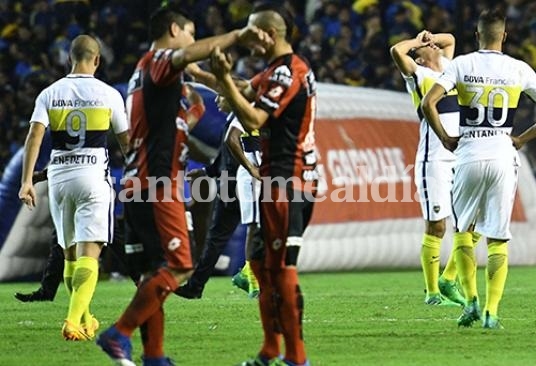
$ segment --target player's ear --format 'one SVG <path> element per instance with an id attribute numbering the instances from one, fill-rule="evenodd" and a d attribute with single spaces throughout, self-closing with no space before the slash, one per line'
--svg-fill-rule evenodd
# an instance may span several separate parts
<path id="1" fill-rule="evenodd" d="M 505 43 L 507 38 L 507 32 L 504 32 L 503 35 L 502 43 Z"/>
<path id="2" fill-rule="evenodd" d="M 96 55 L 96 57 L 94 59 L 94 66 L 97 67 L 99 66 L 100 62 L 100 55 Z"/>
<path id="3" fill-rule="evenodd" d="M 181 30 L 181 29 L 177 23 L 173 22 L 172 22 L 169 28 L 169 33 L 172 38 L 176 37 L 179 33 Z"/>
<path id="4" fill-rule="evenodd" d="M 478 43 L 480 38 L 480 37 L 478 32 L 479 31 L 475 32 L 475 38 Z"/>

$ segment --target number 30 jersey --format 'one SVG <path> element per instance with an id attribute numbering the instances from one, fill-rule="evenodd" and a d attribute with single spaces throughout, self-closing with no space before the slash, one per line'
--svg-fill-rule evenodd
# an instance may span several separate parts
<path id="1" fill-rule="evenodd" d="M 48 170 L 48 176 L 51 181 L 57 182 L 69 180 L 73 177 L 83 175 L 94 175 L 104 177 L 105 172 L 108 167 L 107 134 L 111 125 L 115 135 L 128 130 L 125 108 L 122 97 L 117 90 L 90 75 L 84 74 L 69 74 L 43 90 L 37 97 L 34 110 L 30 122 L 37 122 L 50 127 L 52 140 L 52 148 L 50 164 Z"/>
<path id="2" fill-rule="evenodd" d="M 458 164 L 483 160 L 515 159 L 516 153 L 509 136 L 512 130 L 514 118 L 521 92 L 525 92 L 532 100 L 536 101 L 536 73 L 528 64 L 497 51 L 485 50 L 479 51 L 457 57 L 447 66 L 437 82 L 448 91 L 456 87 L 458 94 L 458 101 L 460 108 L 460 140 L 456 153 Z"/>

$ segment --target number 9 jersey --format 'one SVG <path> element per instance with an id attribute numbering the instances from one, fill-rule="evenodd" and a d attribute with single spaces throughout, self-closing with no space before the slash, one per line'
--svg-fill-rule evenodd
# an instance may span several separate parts
<path id="1" fill-rule="evenodd" d="M 51 129 L 52 145 L 51 159 L 48 171 L 48 179 L 57 183 L 84 175 L 98 174 L 103 177 L 107 175 L 108 162 L 107 143 L 107 135 L 111 125 L 115 135 L 129 130 L 123 100 L 119 92 L 110 86 L 90 75 L 84 74 L 69 74 L 43 90 L 36 99 L 34 110 L 30 121 L 40 123 Z"/>
<path id="2" fill-rule="evenodd" d="M 458 147 L 455 152 L 458 164 L 482 160 L 515 160 L 517 155 L 510 139 L 515 114 L 521 93 L 525 92 L 532 100 L 536 101 L 536 74 L 532 68 L 524 62 L 513 58 L 498 51 L 488 50 L 482 50 L 457 57 L 445 68 L 444 72 L 437 81 L 447 92 L 454 88 L 458 89 L 458 101 L 460 108 L 460 139 Z"/>

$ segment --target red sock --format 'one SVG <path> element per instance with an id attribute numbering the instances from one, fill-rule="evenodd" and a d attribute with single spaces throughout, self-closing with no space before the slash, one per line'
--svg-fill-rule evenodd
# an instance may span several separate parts
<path id="1" fill-rule="evenodd" d="M 303 299 L 298 279 L 297 269 L 293 267 L 291 268 L 282 268 L 276 276 L 275 286 L 280 297 L 280 304 L 279 313 L 283 336 L 285 343 L 285 360 L 298 364 L 302 364 L 306 362 L 305 346 L 303 340 L 303 330 L 302 326 L 303 314 Z"/>
<path id="2" fill-rule="evenodd" d="M 147 319 L 147 321 L 140 326 L 140 330 L 144 352 L 144 357 L 149 358 L 158 358 L 164 356 L 163 340 L 164 336 L 164 313 L 162 305 L 154 314 Z"/>
<path id="3" fill-rule="evenodd" d="M 173 275 L 163 267 L 152 276 L 140 284 L 134 297 L 120 318 L 115 325 L 119 332 L 130 337 L 136 328 L 148 320 L 161 307 L 168 295 L 178 287 L 178 285 Z"/>
<path id="4" fill-rule="evenodd" d="M 276 305 L 274 301 L 274 290 L 269 273 L 264 267 L 262 262 L 257 260 L 250 260 L 250 266 L 258 281 L 260 289 L 259 300 L 258 298 L 261 319 L 264 333 L 264 341 L 260 353 L 264 357 L 271 359 L 279 356 L 280 352 L 281 335 L 280 326 L 278 321 Z"/>

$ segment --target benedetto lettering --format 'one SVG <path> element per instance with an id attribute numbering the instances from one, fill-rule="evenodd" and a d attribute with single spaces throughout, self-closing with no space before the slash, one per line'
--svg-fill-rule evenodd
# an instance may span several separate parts
<path id="1" fill-rule="evenodd" d="M 93 155 L 68 155 L 66 156 L 57 156 L 53 158 L 51 164 L 82 165 L 93 165 L 97 164 L 97 156 Z"/>

